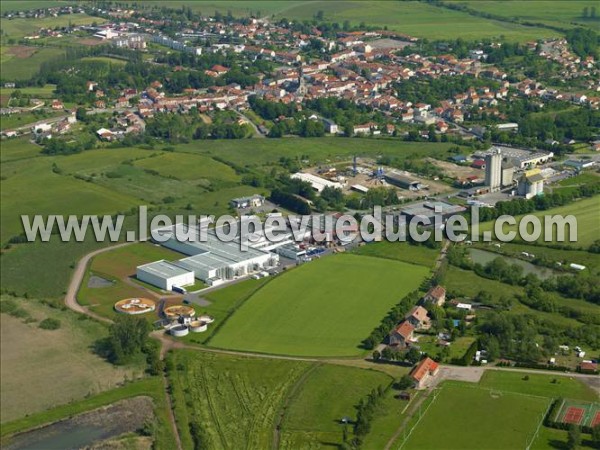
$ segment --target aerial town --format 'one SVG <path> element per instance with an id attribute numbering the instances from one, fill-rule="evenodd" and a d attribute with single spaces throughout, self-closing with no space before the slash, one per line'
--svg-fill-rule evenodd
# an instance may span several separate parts
<path id="1" fill-rule="evenodd" d="M 590 0 L 493 1 L 460 0 L 346 1 L 21 1 L 5 0 L 0 9 L 1 308 L 0 445 L 7 449 L 342 449 L 600 449 L 600 7 Z"/>

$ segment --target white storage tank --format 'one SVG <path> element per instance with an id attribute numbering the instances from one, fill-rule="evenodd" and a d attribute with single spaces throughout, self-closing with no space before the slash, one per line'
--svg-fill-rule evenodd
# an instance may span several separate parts
<path id="1" fill-rule="evenodd" d="M 175 337 L 181 337 L 186 336 L 189 332 L 189 330 L 187 326 L 181 325 L 176 325 L 170 329 L 170 334 Z"/>
<path id="2" fill-rule="evenodd" d="M 189 324 L 189 330 L 194 333 L 198 333 L 205 332 L 207 329 L 207 324 L 204 322 L 198 321 L 194 321 Z"/>
<path id="3" fill-rule="evenodd" d="M 212 316 L 208 315 L 202 315 L 198 317 L 198 320 L 207 324 L 213 323 L 214 322 L 214 318 Z"/>

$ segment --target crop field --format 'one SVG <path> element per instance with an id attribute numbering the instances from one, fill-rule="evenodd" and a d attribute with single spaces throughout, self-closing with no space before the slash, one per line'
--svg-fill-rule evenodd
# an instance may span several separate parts
<path id="1" fill-rule="evenodd" d="M 2 101 L 2 106 L 7 106 L 7 102 L 14 91 L 20 91 L 22 94 L 31 96 L 33 98 L 47 99 L 53 97 L 54 90 L 56 89 L 56 85 L 52 84 L 48 84 L 42 87 L 34 87 L 12 88 L 8 88 L 0 87 L 0 96 L 3 100 Z"/>
<path id="2" fill-rule="evenodd" d="M 287 8 L 276 16 L 297 19 L 311 19 L 319 11 L 323 11 L 326 20 L 341 22 L 348 20 L 355 25 L 364 22 L 370 25 L 382 27 L 386 26 L 391 30 L 421 38 L 434 39 L 455 39 L 459 37 L 466 39 L 501 38 L 511 41 L 523 41 L 545 37 L 551 37 L 557 35 L 555 31 L 534 27 L 529 27 L 477 17 L 465 13 L 416 2 L 360 1 L 338 1 L 334 2 L 320 1 Z"/>
<path id="3" fill-rule="evenodd" d="M 80 399 L 89 394 L 94 394 L 111 388 L 133 374 L 132 368 L 117 368 L 90 352 L 90 347 L 95 340 L 106 335 L 106 330 L 102 324 L 88 320 L 82 320 L 74 313 L 53 308 L 32 300 L 10 298 L 3 296 L 2 301 L 13 300 L 29 312 L 34 321 L 27 323 L 22 319 L 3 313 L 1 317 L 1 339 L 0 390 L 1 394 L 0 409 L 3 423 L 40 411 Z M 61 327 L 56 330 L 45 330 L 38 327 L 39 321 L 49 317 L 60 319 Z M 69 371 L 63 370 L 68 365 Z M 143 374 L 140 368 L 138 375 Z"/>
<path id="4" fill-rule="evenodd" d="M 402 448 L 407 449 L 441 448 L 448 449 L 475 449 L 479 450 L 490 449 L 525 448 L 532 439 L 537 426 L 541 422 L 550 403 L 550 398 L 536 397 L 496 390 L 481 389 L 467 384 L 455 383 L 445 383 Z"/>
<path id="5" fill-rule="evenodd" d="M 392 382 L 392 378 L 380 372 L 355 368 L 330 365 L 321 365 L 312 370 L 306 380 L 290 398 L 281 428 L 282 432 L 280 449 L 316 448 L 324 444 L 342 443 L 342 426 L 339 421 L 344 417 L 348 417 L 352 421 L 356 420 L 356 406 L 358 402 L 379 386 L 386 387 Z M 394 400 L 398 403 L 406 403 Z"/>
<path id="6" fill-rule="evenodd" d="M 25 47 L 32 52 L 24 53 L 18 50 L 23 47 L 6 47 L 2 46 L 0 49 L 1 55 L 1 75 L 4 80 L 21 80 L 29 78 L 38 72 L 41 64 L 55 59 L 64 54 L 64 50 L 57 48 L 33 48 Z M 4 27 L 5 21 L 2 22 Z"/>
<path id="7" fill-rule="evenodd" d="M 273 432 L 277 415 L 283 401 L 294 384 L 310 365 L 302 362 L 226 356 L 194 351 L 177 351 L 173 353 L 174 370 L 169 374 L 173 388 L 174 411 L 184 448 L 193 448 L 190 432 L 190 423 L 201 428 L 205 448 L 270 448 L 273 441 Z"/>
<path id="8" fill-rule="evenodd" d="M 334 255 L 304 265 L 276 277 L 245 302 L 208 343 L 215 347 L 258 352 L 310 356 L 351 356 L 361 354 L 360 344 L 385 315 L 387 311 L 409 292 L 418 288 L 428 271 L 425 267 L 377 258 L 353 255 Z"/>
<path id="9" fill-rule="evenodd" d="M 460 3 L 468 5 L 472 9 L 491 14 L 508 18 L 515 18 L 536 23 L 543 23 L 548 25 L 566 28 L 575 27 L 574 21 L 578 24 L 587 26 L 594 29 L 600 30 L 600 20 L 596 19 L 584 18 L 582 13 L 584 8 L 594 6 L 594 1 L 584 0 L 529 0 L 525 2 L 519 1 L 509 1 L 471 0 L 460 0 Z"/>
<path id="10" fill-rule="evenodd" d="M 85 57 L 81 59 L 82 61 L 93 62 L 102 62 L 111 64 L 124 66 L 127 62 L 125 59 L 121 59 L 110 57 L 105 57 L 99 56 L 97 57 Z"/>
<path id="11" fill-rule="evenodd" d="M 16 114 L 13 114 L 3 117 L 0 122 L 0 129 L 1 131 L 17 128 L 25 127 L 36 122 L 59 116 L 66 116 L 65 111 L 53 111 L 49 112 L 28 112 Z"/>
<path id="12" fill-rule="evenodd" d="M 586 248 L 599 238 L 597 229 L 598 219 L 600 215 L 600 196 L 577 201 L 568 205 L 547 210 L 533 213 L 542 223 L 542 233 L 537 243 L 544 243 L 544 226 L 543 217 L 547 215 L 563 215 L 561 216 L 574 215 L 577 219 L 577 242 L 572 242 L 566 241 L 559 244 L 564 245 L 569 245 L 578 248 Z M 517 231 L 517 228 L 523 216 L 515 216 L 517 225 L 515 226 L 504 225 L 503 230 L 506 233 L 510 231 Z M 480 231 L 493 231 L 494 227 L 494 220 L 480 224 Z M 556 229 L 554 229 L 552 243 L 557 243 L 556 236 Z M 569 238 L 568 227 L 565 231 L 565 239 Z"/>
<path id="13" fill-rule="evenodd" d="M 383 241 L 383 242 L 372 243 L 358 248 L 355 252 L 360 255 L 377 257 L 395 260 L 431 267 L 433 266 L 439 254 L 438 250 L 433 249 L 423 246 L 411 245 L 407 243 Z"/>

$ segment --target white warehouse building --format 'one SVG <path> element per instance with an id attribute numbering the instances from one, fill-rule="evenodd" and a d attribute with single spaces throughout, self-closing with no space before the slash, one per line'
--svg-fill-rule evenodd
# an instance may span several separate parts
<path id="1" fill-rule="evenodd" d="M 142 265 L 137 267 L 136 274 L 137 278 L 142 281 L 165 290 L 172 290 L 173 286 L 181 287 L 194 284 L 195 282 L 194 272 L 163 260 Z"/>
<path id="2" fill-rule="evenodd" d="M 162 237 L 160 244 L 167 248 L 189 256 L 180 260 L 169 263 L 183 271 L 192 273 L 194 277 L 210 285 L 214 285 L 275 266 L 279 263 L 279 255 L 253 247 L 242 250 L 239 241 L 223 242 L 218 239 L 214 230 L 206 230 L 206 240 L 202 242 L 199 238 L 188 240 L 180 239 L 188 231 L 194 236 L 199 236 L 199 229 L 195 227 L 188 227 L 182 224 L 178 224 L 172 227 L 158 231 Z"/>

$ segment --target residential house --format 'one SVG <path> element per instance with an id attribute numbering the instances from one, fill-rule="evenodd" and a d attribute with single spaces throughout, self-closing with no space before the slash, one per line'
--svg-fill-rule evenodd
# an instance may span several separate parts
<path id="1" fill-rule="evenodd" d="M 439 372 L 439 364 L 427 356 L 426 358 L 420 361 L 414 369 L 410 373 L 410 377 L 414 380 L 416 389 L 424 389 L 432 380 Z"/>
<path id="2" fill-rule="evenodd" d="M 390 335 L 389 340 L 390 345 L 399 347 L 403 348 L 408 346 L 414 339 L 414 332 L 415 328 L 410 322 L 405 320 L 401 323 L 392 331 Z"/>
<path id="3" fill-rule="evenodd" d="M 405 316 L 405 320 L 411 324 L 415 329 L 426 329 L 430 327 L 430 320 L 428 316 L 428 311 L 424 307 L 420 306 L 416 306 Z"/>
<path id="4" fill-rule="evenodd" d="M 424 304 L 430 303 L 438 306 L 442 306 L 446 300 L 446 290 L 444 287 L 437 285 L 429 290 L 423 298 Z"/>

